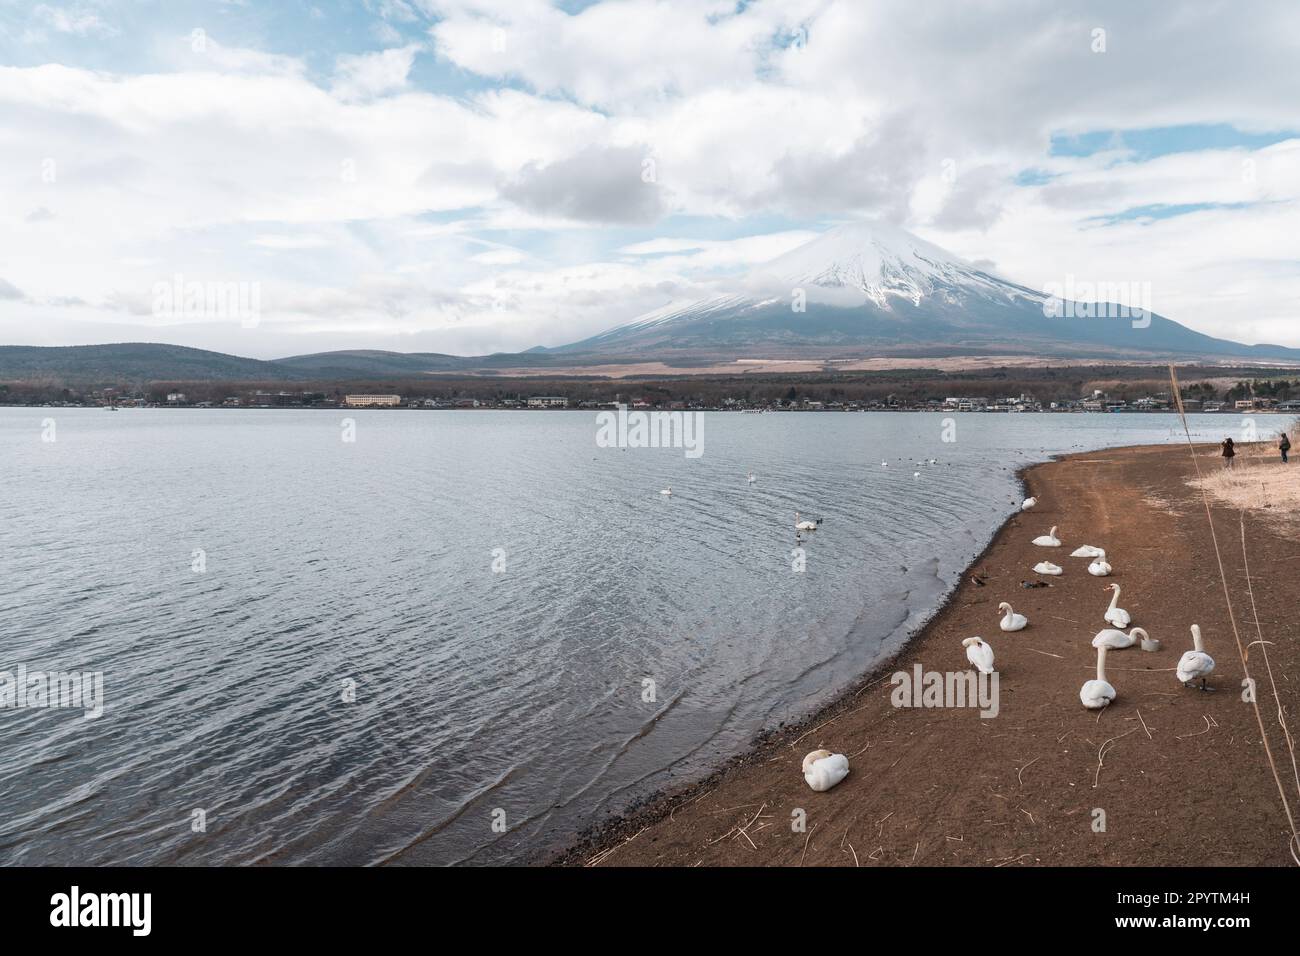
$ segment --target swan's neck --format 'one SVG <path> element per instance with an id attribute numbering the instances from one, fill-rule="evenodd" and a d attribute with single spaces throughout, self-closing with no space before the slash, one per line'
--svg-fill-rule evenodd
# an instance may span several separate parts
<path id="1" fill-rule="evenodd" d="M 1193 641 L 1195 650 L 1200 653 L 1204 652 L 1202 633 L 1199 626 L 1193 626 L 1192 631 Z"/>
<path id="2" fill-rule="evenodd" d="M 1119 598 L 1120 600 L 1120 589 L 1115 586 L 1112 600 L 1109 606 L 1109 611 L 1113 612 L 1117 609 Z"/>
<path id="3" fill-rule="evenodd" d="M 1106 654 L 1106 647 L 1104 644 L 1098 648 L 1097 673 L 1097 680 L 1104 682 L 1106 681 L 1106 676 L 1104 670 L 1104 666 Z"/>

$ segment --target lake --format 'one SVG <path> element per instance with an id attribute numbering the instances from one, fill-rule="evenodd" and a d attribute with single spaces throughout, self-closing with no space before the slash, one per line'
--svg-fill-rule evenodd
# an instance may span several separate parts
<path id="1" fill-rule="evenodd" d="M 1183 439 L 1175 415 L 981 414 L 933 414 L 703 413 L 699 458 L 678 449 L 602 447 L 594 412 L 225 410 L 0 408 L 0 670 L 103 672 L 103 715 L 40 707 L 0 710 L 0 861 L 11 864 L 480 864 L 530 861 L 650 790 L 701 774 L 744 746 L 758 729 L 809 711 L 890 654 L 924 621 L 1020 500 L 1016 469 L 1061 452 Z M 1196 435 L 1215 441 L 1242 428 L 1237 415 L 1193 416 Z M 795 511 L 825 522 L 796 541 Z M 1290 419 L 1259 417 L 1266 436 Z"/>

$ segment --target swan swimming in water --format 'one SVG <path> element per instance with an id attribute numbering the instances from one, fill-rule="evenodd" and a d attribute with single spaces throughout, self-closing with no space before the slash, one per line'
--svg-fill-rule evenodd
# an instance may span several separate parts
<path id="1" fill-rule="evenodd" d="M 672 496 L 673 492 L 672 493 L 671 485 L 665 489 L 660 491 L 660 495 L 665 496 Z"/>
<path id="2" fill-rule="evenodd" d="M 1190 627 L 1193 638 L 1194 649 L 1183 654 L 1177 666 L 1176 673 L 1178 680 L 1187 686 L 1198 677 L 1201 681 L 1200 690 L 1207 690 L 1205 678 L 1215 669 L 1215 660 L 1205 652 L 1200 626 L 1195 624 Z"/>
<path id="3" fill-rule="evenodd" d="M 1070 554 L 1072 557 L 1081 558 L 1093 558 L 1104 557 L 1105 553 L 1103 549 L 1088 545 L 1083 545 Z"/>
<path id="4" fill-rule="evenodd" d="M 1022 504 L 1021 509 L 1023 511 L 1032 510 L 1038 504 L 1037 497 L 1027 497 Z"/>
<path id="5" fill-rule="evenodd" d="M 1062 542 L 1056 535 L 1057 527 L 1053 526 L 1048 534 L 1040 536 L 1034 539 L 1032 543 L 1035 545 L 1045 547 L 1060 547 Z"/>
<path id="6" fill-rule="evenodd" d="M 977 636 L 963 640 L 962 644 L 966 647 L 967 659 L 977 670 L 984 674 L 993 674 L 994 657 L 992 647 Z"/>
<path id="7" fill-rule="evenodd" d="M 1007 602 L 1002 602 L 997 610 L 1001 611 L 1005 610 L 1005 615 L 1000 622 L 1000 629 L 1006 632 L 1011 632 L 1023 630 L 1028 624 L 1027 618 L 1023 615 L 1014 612 L 1011 605 Z"/>
<path id="8" fill-rule="evenodd" d="M 747 477 L 747 482 L 751 484 L 756 482 L 756 478 L 752 472 L 750 472 Z"/>
<path id="9" fill-rule="evenodd" d="M 1044 561 L 1036 565 L 1033 569 L 1036 573 L 1053 576 L 1058 576 L 1063 574 L 1063 568 L 1052 563 Z"/>
<path id="10" fill-rule="evenodd" d="M 827 791 L 839 783 L 847 776 L 849 769 L 847 758 L 842 754 L 833 754 L 829 751 L 822 749 L 808 753 L 802 761 L 802 771 L 806 781 L 812 790 L 819 792 Z"/>
<path id="11" fill-rule="evenodd" d="M 1096 648 L 1104 646 L 1110 649 L 1125 649 L 1133 646 L 1141 640 L 1144 650 L 1150 641 L 1149 635 L 1142 627 L 1136 627 L 1128 634 L 1121 630 L 1113 629 L 1106 629 L 1099 632 L 1092 640 L 1092 646 Z"/>
<path id="12" fill-rule="evenodd" d="M 1121 590 L 1119 584 L 1112 584 L 1106 589 L 1115 591 L 1112 600 L 1104 616 L 1105 621 L 1120 629 L 1127 628 L 1131 623 L 1132 618 L 1128 611 L 1117 606 L 1121 595 Z"/>
<path id="13" fill-rule="evenodd" d="M 1084 683 L 1080 691 L 1080 700 L 1084 707 L 1090 709 L 1099 709 L 1107 706 L 1114 701 L 1117 695 L 1113 686 L 1106 681 L 1104 666 L 1107 646 L 1103 644 L 1097 647 L 1097 678 Z"/>
<path id="14" fill-rule="evenodd" d="M 1103 549 L 1101 553 L 1088 567 L 1088 572 L 1094 576 L 1109 576 L 1114 568 L 1107 562 L 1105 552 Z"/>
<path id="15" fill-rule="evenodd" d="M 796 530 L 807 531 L 816 530 L 822 519 L 810 520 L 801 520 L 800 512 L 796 511 L 796 520 L 795 524 Z"/>

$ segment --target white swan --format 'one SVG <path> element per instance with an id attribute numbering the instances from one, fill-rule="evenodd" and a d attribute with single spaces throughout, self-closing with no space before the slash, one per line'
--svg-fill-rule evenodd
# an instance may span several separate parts
<path id="1" fill-rule="evenodd" d="M 1045 575 L 1058 576 L 1063 574 L 1063 569 L 1053 563 L 1044 561 L 1036 565 L 1033 570 L 1037 573 Z"/>
<path id="2" fill-rule="evenodd" d="M 919 479 L 921 476 L 921 472 L 917 471 L 919 472 L 914 472 L 914 479 Z"/>
<path id="3" fill-rule="evenodd" d="M 881 465 L 882 468 L 888 468 L 888 462 L 884 460 L 882 460 Z"/>
<path id="4" fill-rule="evenodd" d="M 1109 576 L 1114 568 L 1107 562 L 1104 549 L 1099 556 L 1088 566 L 1088 573 L 1094 576 Z"/>
<path id="5" fill-rule="evenodd" d="M 1121 595 L 1121 590 L 1119 584 L 1112 584 L 1106 589 L 1114 591 L 1113 598 L 1104 616 L 1105 621 L 1120 629 L 1129 627 L 1132 619 L 1130 613 L 1126 610 L 1118 607 L 1118 602 Z"/>
<path id="6" fill-rule="evenodd" d="M 1148 652 L 1158 652 L 1161 648 L 1161 643 L 1159 640 L 1152 638 L 1141 628 L 1136 628 L 1135 631 L 1140 631 L 1143 635 L 1141 642 L 1141 650 Z"/>
<path id="7" fill-rule="evenodd" d="M 1056 536 L 1057 527 L 1053 526 L 1048 534 L 1040 536 L 1034 539 L 1032 543 L 1035 545 L 1045 547 L 1060 547 L 1062 543 L 1060 539 Z"/>
<path id="8" fill-rule="evenodd" d="M 751 484 L 756 482 L 756 478 L 752 472 L 750 472 L 747 477 L 747 482 Z"/>
<path id="9" fill-rule="evenodd" d="M 802 763 L 802 771 L 806 781 L 812 790 L 819 792 L 827 791 L 839 783 L 847 776 L 849 769 L 847 758 L 842 754 L 833 754 L 826 750 L 822 749 L 808 753 Z"/>
<path id="10" fill-rule="evenodd" d="M 1071 553 L 1071 557 L 1082 558 L 1095 558 L 1102 557 L 1106 554 L 1104 550 L 1090 545 L 1083 545 Z"/>
<path id="11" fill-rule="evenodd" d="M 1205 679 L 1215 668 L 1215 662 L 1211 656 L 1205 653 L 1202 635 L 1199 625 L 1192 625 L 1191 630 L 1193 638 L 1194 650 L 1185 652 L 1180 659 L 1176 671 L 1177 677 L 1185 686 L 1195 679 L 1200 678 L 1202 691 L 1207 689 Z"/>
<path id="12" fill-rule="evenodd" d="M 673 492 L 672 493 L 671 485 L 665 489 L 660 491 L 660 495 L 667 496 L 672 496 Z"/>
<path id="13" fill-rule="evenodd" d="M 822 519 L 810 520 L 801 520 L 801 514 L 796 510 L 796 520 L 795 524 L 796 530 L 807 531 L 816 530 Z"/>
<path id="14" fill-rule="evenodd" d="M 984 674 L 992 674 L 994 667 L 994 656 L 992 648 L 978 636 L 963 640 L 962 644 L 966 647 L 967 660 L 978 670 Z"/>
<path id="15" fill-rule="evenodd" d="M 1092 646 L 1096 648 L 1104 646 L 1110 649 L 1125 649 L 1133 646 L 1141 640 L 1145 649 L 1146 644 L 1150 641 L 1149 635 L 1142 627 L 1136 627 L 1128 634 L 1121 630 L 1113 629 L 1106 629 L 1099 632 L 1092 640 Z"/>
<path id="16" fill-rule="evenodd" d="M 1107 706 L 1114 701 L 1117 695 L 1113 686 L 1106 681 L 1104 666 L 1107 646 L 1103 644 L 1097 647 L 1098 656 L 1097 661 L 1097 678 L 1084 683 L 1080 691 L 1080 700 L 1085 708 L 1094 709 L 1099 709 Z"/>
<path id="17" fill-rule="evenodd" d="M 997 610 L 1001 611 L 1005 610 L 1005 615 L 1000 622 L 1000 629 L 1006 632 L 1011 632 L 1023 630 L 1028 624 L 1027 618 L 1023 615 L 1014 612 L 1011 605 L 1006 602 L 1002 602 Z"/>
<path id="18" fill-rule="evenodd" d="M 1023 502 L 1021 508 L 1022 511 L 1027 511 L 1033 509 L 1038 503 L 1036 497 L 1028 497 Z"/>

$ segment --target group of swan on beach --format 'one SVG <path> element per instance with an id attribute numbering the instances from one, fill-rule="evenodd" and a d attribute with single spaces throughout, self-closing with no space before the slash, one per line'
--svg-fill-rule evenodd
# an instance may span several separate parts
<path id="1" fill-rule="evenodd" d="M 1084 708 L 1097 709 L 1110 705 L 1118 696 L 1114 686 L 1106 680 L 1105 663 L 1107 652 L 1140 646 L 1143 651 L 1152 652 L 1160 650 L 1162 644 L 1141 627 L 1132 627 L 1132 614 L 1118 605 L 1123 591 L 1118 583 L 1111 583 L 1105 590 L 1112 592 L 1111 601 L 1102 616 L 1109 628 L 1099 631 L 1091 642 L 1097 653 L 1097 676 L 1082 685 L 1079 696 Z M 1183 654 L 1176 668 L 1176 677 L 1186 687 L 1200 679 L 1200 689 L 1207 690 L 1206 677 L 1214 670 L 1215 662 L 1206 651 L 1200 625 L 1192 624 L 1193 649 Z M 984 675 L 994 672 L 994 649 L 979 636 L 962 640 L 969 663 Z M 1093 559 L 1087 570 L 1093 576 L 1106 577 L 1114 573 L 1105 549 L 1090 545 L 1083 545 L 1072 552 L 1071 557 Z M 1010 603 L 1004 601 L 998 605 L 1001 631 L 1018 633 L 1030 624 L 1025 616 L 1015 612 Z M 1047 533 L 1032 540 L 1034 546 L 1056 548 L 1063 546 L 1056 525 Z M 1064 573 L 1063 568 L 1049 562 L 1043 562 L 1033 568 L 1037 573 L 1058 576 Z M 1031 496 L 1021 506 L 1022 511 L 1033 510 L 1039 501 Z"/>

